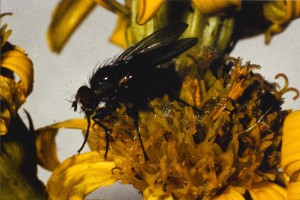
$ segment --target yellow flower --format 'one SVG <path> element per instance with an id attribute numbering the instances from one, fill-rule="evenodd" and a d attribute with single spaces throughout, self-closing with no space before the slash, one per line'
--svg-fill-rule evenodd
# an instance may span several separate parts
<path id="1" fill-rule="evenodd" d="M 167 96 L 155 99 L 148 104 L 151 111 L 143 111 L 139 113 L 140 123 L 139 123 L 145 149 L 150 161 L 145 161 L 143 154 L 132 119 L 126 113 L 126 107 L 122 106 L 114 113 L 102 121 L 106 126 L 112 129 L 108 159 L 104 160 L 105 146 L 105 132 L 93 123 L 88 142 L 93 151 L 80 155 L 76 155 L 66 160 L 60 165 L 57 159 L 54 139 L 59 128 L 69 128 L 86 129 L 86 119 L 68 121 L 60 123 L 38 130 L 37 142 L 38 152 L 45 152 L 39 155 L 45 165 L 52 162 L 52 158 L 56 158 L 55 165 L 46 168 L 54 171 L 48 182 L 47 187 L 51 199 L 82 199 L 96 188 L 109 185 L 117 181 L 132 184 L 138 189 L 142 191 L 144 199 L 214 199 L 245 199 L 250 196 L 254 199 L 266 199 L 270 197 L 277 199 L 286 199 L 291 195 L 296 199 L 297 192 L 299 165 L 298 147 L 300 140 L 297 136 L 299 127 L 294 123 L 299 117 L 299 111 L 288 115 L 289 111 L 281 111 L 280 107 L 283 93 L 297 90 L 288 87 L 288 83 L 280 90 L 273 84 L 266 82 L 261 75 L 251 73 L 259 66 L 250 64 L 242 65 L 239 59 L 228 58 L 219 64 L 220 68 L 216 74 L 211 67 L 191 72 L 184 80 L 180 98 L 192 105 L 196 106 L 201 112 L 175 101 L 171 101 Z M 224 68 L 232 67 L 229 74 Z M 285 125 L 282 134 L 282 125 L 286 117 Z M 280 146 L 283 133 L 282 152 Z M 284 171 L 280 171 L 281 164 Z"/>
<path id="2" fill-rule="evenodd" d="M 192 62 L 181 62 L 181 58 L 177 59 L 177 64 L 188 67 L 187 74 L 184 78 L 180 98 L 197 109 L 184 105 L 180 102 L 171 100 L 167 97 L 153 99 L 148 106 L 151 111 L 140 111 L 139 116 L 139 126 L 149 161 L 145 160 L 133 121 L 126 113 L 126 107 L 122 106 L 101 122 L 112 130 L 107 161 L 103 158 L 105 151 L 105 132 L 93 122 L 88 142 L 92 151 L 81 155 L 76 155 L 66 160 L 61 164 L 56 155 L 55 137 L 59 128 L 71 128 L 82 129 L 84 134 L 87 125 L 84 119 L 70 120 L 52 125 L 38 130 L 36 143 L 40 164 L 53 172 L 47 184 L 50 199 L 82 199 L 96 188 L 109 185 L 117 181 L 126 184 L 128 183 L 143 192 L 143 199 L 223 199 L 266 199 L 270 197 L 277 199 L 297 199 L 299 195 L 297 188 L 299 184 L 299 163 L 297 147 L 300 139 L 296 137 L 299 127 L 293 127 L 299 112 L 281 110 L 282 94 L 292 91 L 297 93 L 294 99 L 299 97 L 299 91 L 289 87 L 287 78 L 281 73 L 275 78 L 284 77 L 285 86 L 279 90 L 276 84 L 265 81 L 261 75 L 251 72 L 260 67 L 249 63 L 243 65 L 239 59 L 227 58 L 218 63 L 218 68 L 212 68 L 211 63 L 218 55 L 223 54 L 230 44 L 235 20 L 231 15 L 226 15 L 226 10 L 241 10 L 241 0 L 215 1 L 195 0 L 191 1 L 137 0 L 126 0 L 124 6 L 116 1 L 94 0 L 75 1 L 62 0 L 56 9 L 48 33 L 48 42 L 53 51 L 59 52 L 73 32 L 96 3 L 119 15 L 117 26 L 110 40 L 124 48 L 131 45 L 165 25 L 177 21 L 183 21 L 191 25 L 182 37 L 199 37 L 199 44 L 182 57 L 191 58 Z M 278 23 L 269 17 L 269 10 L 279 7 L 284 8 L 280 3 L 274 7 L 272 2 L 263 4 L 266 18 L 281 25 L 287 23 L 294 17 L 286 17 Z M 298 7 L 298 3 L 292 4 L 287 0 L 288 8 Z M 172 13 L 176 6 L 180 6 L 180 12 Z M 291 133 L 294 139 L 289 139 Z M 284 130 L 282 127 L 285 119 Z"/>
<path id="3" fill-rule="evenodd" d="M 0 131 L 0 135 L 4 135 L 7 133 L 8 129 L 7 129 L 11 119 L 17 115 L 17 112 L 20 107 L 25 101 L 26 97 L 31 93 L 33 85 L 33 65 L 31 61 L 27 56 L 25 52 L 22 48 L 10 44 L 7 40 L 11 34 L 11 30 L 6 30 L 7 26 L 5 23 L 1 28 L 1 65 L 0 88 L 1 108 Z M 17 83 L 14 79 L 14 72 L 20 79 Z M 5 14 L 0 16 L 2 18 Z"/>

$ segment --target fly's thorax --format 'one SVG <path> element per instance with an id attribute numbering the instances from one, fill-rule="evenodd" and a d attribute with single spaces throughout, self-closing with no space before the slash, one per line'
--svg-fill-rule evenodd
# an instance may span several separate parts
<path id="1" fill-rule="evenodd" d="M 97 85 L 93 88 L 96 94 L 99 95 L 105 95 L 112 92 L 113 91 L 117 88 L 117 84 L 116 82 L 118 81 L 111 79 L 113 78 L 108 77 L 104 77 L 106 78 L 101 81 L 99 81 Z"/>

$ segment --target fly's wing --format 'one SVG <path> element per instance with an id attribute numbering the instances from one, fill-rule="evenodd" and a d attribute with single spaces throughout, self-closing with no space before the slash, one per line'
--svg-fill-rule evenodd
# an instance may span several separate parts
<path id="1" fill-rule="evenodd" d="M 178 56 L 192 47 L 198 42 L 198 38 L 186 38 L 184 39 L 178 40 L 168 45 L 162 46 L 140 53 L 133 55 L 131 59 L 125 64 L 129 66 L 130 66 L 131 70 L 129 70 L 127 75 L 122 79 L 120 80 L 119 85 L 119 86 L 124 87 L 127 85 L 127 82 L 136 77 L 139 76 L 139 73 L 147 73 L 147 68 L 152 67 L 154 68 L 158 65 L 165 63 Z"/>
<path id="2" fill-rule="evenodd" d="M 128 65 L 135 66 L 142 69 L 149 66 L 150 65 L 154 67 L 169 61 L 174 58 L 178 56 L 192 47 L 198 42 L 198 38 L 186 38 L 184 39 L 178 40 L 168 45 L 159 47 L 145 52 L 134 55 L 128 62 Z M 137 68 L 135 71 L 139 71 Z"/>
<path id="3" fill-rule="evenodd" d="M 150 51 L 146 53 L 145 54 L 140 56 L 145 58 L 143 59 L 140 60 L 145 60 L 145 61 L 150 63 L 155 66 L 162 64 L 169 61 L 174 58 L 178 56 L 188 50 L 195 45 L 198 41 L 198 39 L 196 38 L 187 38 L 176 41 L 175 43 L 174 43 L 164 47 L 159 48 L 155 50 Z"/>
<path id="4" fill-rule="evenodd" d="M 133 78 L 144 70 L 148 67 L 155 67 L 160 64 L 166 62 L 179 55 L 190 48 L 197 43 L 197 38 L 191 38 L 180 40 L 178 40 L 182 33 L 187 29 L 188 25 L 184 23 L 177 23 L 172 25 L 167 26 L 157 31 L 152 34 L 126 50 L 110 62 L 99 68 L 95 71 L 89 81 L 92 89 L 96 90 L 100 87 L 103 89 L 102 85 L 106 82 L 110 85 L 121 87 L 125 87 L 127 82 Z"/>
<path id="5" fill-rule="evenodd" d="M 180 22 L 175 24 L 167 26 L 155 32 L 134 45 L 130 47 L 121 54 L 116 58 L 115 58 L 113 62 L 115 63 L 119 61 L 126 61 L 130 59 L 137 54 L 139 54 L 145 52 L 150 51 L 159 47 L 168 45 L 176 41 L 187 28 L 188 26 L 187 24 Z"/>

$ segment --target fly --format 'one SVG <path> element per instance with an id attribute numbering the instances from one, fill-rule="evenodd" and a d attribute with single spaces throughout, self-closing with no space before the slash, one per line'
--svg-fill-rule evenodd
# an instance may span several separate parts
<path id="1" fill-rule="evenodd" d="M 77 153 L 80 153 L 88 139 L 91 120 L 104 129 L 106 138 L 106 151 L 104 157 L 107 158 L 109 146 L 109 134 L 111 130 L 101 122 L 105 117 L 111 115 L 121 104 L 125 105 L 127 114 L 133 118 L 135 127 L 137 131 L 139 140 L 145 159 L 149 160 L 143 145 L 138 123 L 138 112 L 143 109 L 146 109 L 148 101 L 157 97 L 161 97 L 165 94 L 174 95 L 175 91 L 180 91 L 181 83 L 175 71 L 174 66 L 170 61 L 195 45 L 199 39 L 191 38 L 179 39 L 183 32 L 187 29 L 188 25 L 184 23 L 177 23 L 165 27 L 155 32 L 129 48 L 111 61 L 95 70 L 89 81 L 89 86 L 81 86 L 78 90 L 75 99 L 72 103 L 75 112 L 79 104 L 87 119 L 88 125 L 84 141 Z"/>

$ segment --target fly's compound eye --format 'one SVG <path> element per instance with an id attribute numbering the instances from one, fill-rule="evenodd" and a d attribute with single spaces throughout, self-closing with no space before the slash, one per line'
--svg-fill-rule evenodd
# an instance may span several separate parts
<path id="1" fill-rule="evenodd" d="M 97 106 L 97 96 L 91 89 L 86 86 L 83 86 L 79 88 L 77 93 L 75 97 L 76 100 L 75 101 L 80 104 L 82 109 L 86 111 L 90 111 L 95 109 Z M 76 103 L 73 103 L 74 107 L 74 110 L 77 106 Z"/>

